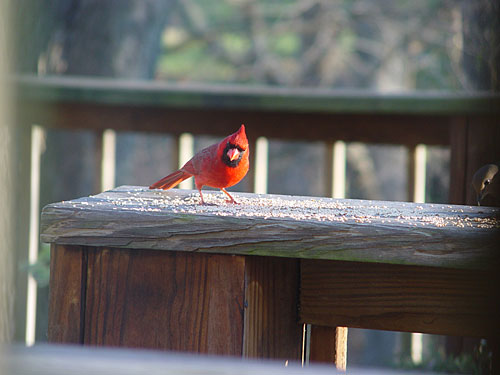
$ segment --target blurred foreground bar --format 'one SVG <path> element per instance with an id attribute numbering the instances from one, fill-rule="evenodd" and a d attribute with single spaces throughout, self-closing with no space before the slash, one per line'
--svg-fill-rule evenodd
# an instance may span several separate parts
<path id="1" fill-rule="evenodd" d="M 326 375 L 345 374 L 345 372 L 334 370 L 329 366 L 315 364 L 304 367 L 294 364 L 286 364 L 282 361 L 272 361 L 244 360 L 236 358 L 211 356 L 180 353 L 170 353 L 148 350 L 109 348 L 83 347 L 67 345 L 50 345 L 44 344 L 28 348 L 21 346 L 2 347 L 0 351 L 0 368 L 3 375 L 64 375 L 68 374 L 81 375 L 108 375 L 112 374 L 129 375 L 160 375 L 206 374 L 217 375 L 261 375 L 265 374 L 280 375 Z M 382 369 L 350 368 L 349 375 L 395 375 L 414 374 L 414 371 Z M 427 373 L 419 372 L 419 374 L 426 375 Z"/>
<path id="2" fill-rule="evenodd" d="M 286 367 L 284 362 L 270 361 L 245 360 L 225 357 L 203 356 L 191 354 L 125 349 L 118 349 L 53 345 L 38 345 L 30 348 L 18 346 L 1 348 L 0 353 L 0 367 L 3 375 L 57 375 L 61 374 L 88 375 L 110 374 L 131 375 L 145 374 L 152 375 L 160 374 L 164 375 L 173 374 L 179 375 L 186 374 L 276 374 L 326 374 L 335 374 L 330 367 L 316 365 L 308 368 L 302 368 L 298 365 L 291 364 Z"/>

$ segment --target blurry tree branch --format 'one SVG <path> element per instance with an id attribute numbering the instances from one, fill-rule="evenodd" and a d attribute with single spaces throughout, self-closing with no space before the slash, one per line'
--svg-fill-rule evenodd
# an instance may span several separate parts
<path id="1" fill-rule="evenodd" d="M 220 42 L 220 36 L 217 31 L 210 28 L 206 19 L 206 15 L 196 2 L 189 0 L 178 0 L 178 8 L 183 19 L 186 24 L 185 32 L 188 32 L 191 38 L 201 40 L 206 43 L 211 54 L 228 61 L 235 65 L 243 64 L 248 59 L 248 55 L 242 56 L 238 56 L 232 53 L 223 47 Z"/>

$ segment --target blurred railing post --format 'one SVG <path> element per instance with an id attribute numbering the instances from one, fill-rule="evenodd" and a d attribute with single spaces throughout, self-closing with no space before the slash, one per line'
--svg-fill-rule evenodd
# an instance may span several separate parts
<path id="1" fill-rule="evenodd" d="M 13 315 L 15 296 L 15 245 L 16 241 L 15 234 L 15 224 L 11 221 L 15 216 L 15 210 L 16 180 L 14 176 L 16 158 L 15 154 L 16 146 L 15 128 L 11 111 L 12 105 L 9 88 L 1 82 L 0 87 L 0 181 L 3 181 L 0 185 L 0 251 L 0 287 L 0 343 L 12 340 L 14 333 L 14 313 Z M 0 23 L 3 27 L 0 31 L 0 51 L 6 51 L 10 46 L 9 2 L 1 1 L 0 6 Z M 9 68 L 8 61 L 3 54 L 0 58 L 0 82 L 6 75 Z"/>

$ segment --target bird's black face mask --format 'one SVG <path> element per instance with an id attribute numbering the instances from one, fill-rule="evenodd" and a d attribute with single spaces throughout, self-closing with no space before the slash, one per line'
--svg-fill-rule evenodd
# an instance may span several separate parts
<path id="1" fill-rule="evenodd" d="M 246 151 L 242 148 L 236 145 L 232 144 L 228 142 L 226 145 L 222 154 L 222 160 L 224 164 L 230 167 L 235 168 L 239 165 L 243 156 Z M 230 154 L 234 153 L 236 157 L 231 160 Z M 230 152 L 231 150 L 236 150 L 231 152 Z"/>

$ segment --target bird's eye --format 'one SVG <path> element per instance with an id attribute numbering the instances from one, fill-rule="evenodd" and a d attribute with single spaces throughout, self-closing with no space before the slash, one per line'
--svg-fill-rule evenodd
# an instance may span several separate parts
<path id="1" fill-rule="evenodd" d="M 491 180 L 489 179 L 487 180 L 485 180 L 484 183 L 485 186 L 489 184 L 490 184 Z"/>

